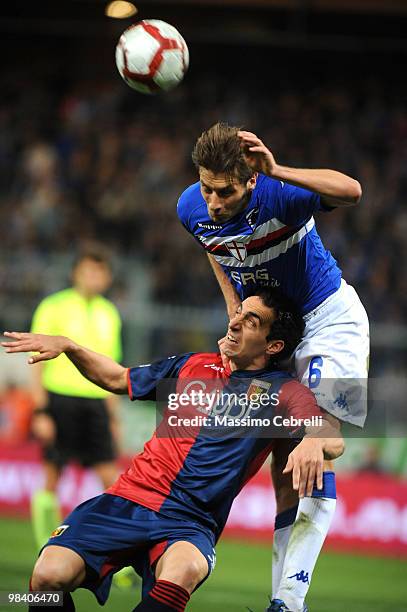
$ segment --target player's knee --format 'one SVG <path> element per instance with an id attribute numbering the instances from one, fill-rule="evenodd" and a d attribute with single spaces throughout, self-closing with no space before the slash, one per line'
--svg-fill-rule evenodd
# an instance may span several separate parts
<path id="1" fill-rule="evenodd" d="M 58 568 L 48 564 L 41 564 L 35 566 L 31 580 L 31 586 L 34 591 L 46 591 L 63 590 L 67 587 L 66 581 L 66 577 L 62 576 Z"/>
<path id="2" fill-rule="evenodd" d="M 61 559 L 42 559 L 40 557 L 34 568 L 31 580 L 31 586 L 33 590 L 43 591 L 64 590 L 70 590 L 74 585 L 78 577 L 77 572 L 68 561 Z"/>
<path id="3" fill-rule="evenodd" d="M 183 542 L 178 542 L 169 549 L 157 566 L 156 577 L 158 579 L 167 580 L 183 587 L 191 593 L 200 582 L 205 579 L 208 573 L 208 563 L 204 555 L 193 545 Z"/>
<path id="4" fill-rule="evenodd" d="M 204 557 L 203 560 L 193 559 L 187 560 L 179 565 L 173 579 L 175 583 L 180 585 L 190 593 L 194 590 L 197 585 L 205 579 L 208 572 L 208 565 L 206 560 Z"/>
<path id="5" fill-rule="evenodd" d="M 182 569 L 182 581 L 184 588 L 191 592 L 192 592 L 199 583 L 204 580 L 208 573 L 208 565 L 206 560 L 203 556 L 202 559 L 195 559 L 187 561 Z"/>

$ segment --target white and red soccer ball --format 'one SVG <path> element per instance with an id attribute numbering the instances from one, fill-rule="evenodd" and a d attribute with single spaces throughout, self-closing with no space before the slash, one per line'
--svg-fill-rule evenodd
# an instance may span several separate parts
<path id="1" fill-rule="evenodd" d="M 161 20 L 144 20 L 125 29 L 116 47 L 116 62 L 119 73 L 128 85 L 139 92 L 151 94 L 161 90 L 167 91 L 175 87 L 183 78 L 189 63 L 189 52 L 185 41 L 176 28 Z"/>

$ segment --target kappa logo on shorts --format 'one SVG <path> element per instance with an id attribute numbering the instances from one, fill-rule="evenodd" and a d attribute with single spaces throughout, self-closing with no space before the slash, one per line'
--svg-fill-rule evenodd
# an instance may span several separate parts
<path id="1" fill-rule="evenodd" d="M 70 526 L 71 525 L 62 525 L 58 527 L 52 532 L 50 537 L 57 537 L 63 534 Z"/>
<path id="2" fill-rule="evenodd" d="M 333 403 L 337 405 L 339 408 L 348 409 L 347 394 L 345 393 L 339 393 L 339 394 Z"/>

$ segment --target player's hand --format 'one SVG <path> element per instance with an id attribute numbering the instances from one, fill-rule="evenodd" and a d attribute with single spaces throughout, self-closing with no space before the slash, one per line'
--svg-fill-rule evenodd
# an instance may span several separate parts
<path id="1" fill-rule="evenodd" d="M 228 366 L 229 368 L 230 361 L 228 356 L 223 352 L 222 348 L 226 340 L 226 338 L 225 336 L 218 340 L 218 345 L 222 360 L 223 367 L 227 368 Z"/>
<path id="2" fill-rule="evenodd" d="M 262 173 L 271 177 L 274 176 L 277 166 L 275 159 L 272 153 L 260 139 L 253 133 L 245 131 L 239 131 L 238 135 L 241 141 L 241 145 L 247 163 L 253 171 Z"/>
<path id="3" fill-rule="evenodd" d="M 282 473 L 288 473 L 292 471 L 293 489 L 298 491 L 299 497 L 311 496 L 315 483 L 320 491 L 323 487 L 323 463 L 324 459 L 323 446 L 323 440 L 316 438 L 304 438 L 290 454 L 286 465 Z"/>
<path id="4" fill-rule="evenodd" d="M 229 320 L 233 319 L 236 315 L 242 303 L 240 299 L 239 299 L 237 295 L 234 300 L 229 302 L 227 306 L 227 312 Z"/>
<path id="5" fill-rule="evenodd" d="M 37 355 L 30 356 L 27 363 L 31 364 L 47 360 L 53 359 L 57 357 L 66 350 L 68 342 L 66 337 L 60 336 L 51 336 L 42 334 L 38 334 L 18 332 L 9 332 L 5 331 L 4 336 L 11 338 L 15 341 L 1 342 L 1 346 L 6 347 L 6 353 L 37 352 Z"/>

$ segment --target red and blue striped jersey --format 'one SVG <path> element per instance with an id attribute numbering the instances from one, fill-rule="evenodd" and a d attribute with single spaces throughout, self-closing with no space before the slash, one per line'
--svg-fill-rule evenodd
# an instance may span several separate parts
<path id="1" fill-rule="evenodd" d="M 207 252 L 212 255 L 221 266 L 242 299 L 248 296 L 256 285 L 263 285 L 277 287 L 295 302 L 301 314 L 306 314 L 315 308 L 340 287 L 341 271 L 331 253 L 325 249 L 315 227 L 313 215 L 317 210 L 327 211 L 332 209 L 321 204 L 320 196 L 309 191 L 260 174 L 246 209 L 225 223 L 215 223 L 208 215 L 206 203 L 201 193 L 199 181 L 186 189 L 179 199 L 177 210 L 179 218 L 184 226 Z"/>
<path id="2" fill-rule="evenodd" d="M 218 392 L 210 413 L 212 420 L 208 427 L 200 423 L 187 427 L 169 428 L 170 416 L 177 417 L 183 414 L 203 415 L 201 407 L 190 412 L 170 410 L 168 401 L 164 407 L 162 419 L 152 437 L 145 445 L 143 452 L 135 456 L 129 468 L 107 492 L 129 499 L 162 514 L 184 520 L 194 520 L 212 529 L 218 538 L 222 530 L 234 499 L 246 482 L 258 471 L 272 449 L 273 437 L 284 435 L 281 428 L 274 425 L 271 419 L 276 415 L 301 419 L 322 415 L 312 392 L 287 373 L 274 370 L 230 371 L 223 366 L 221 356 L 216 353 L 191 353 L 165 359 L 152 364 L 129 369 L 128 379 L 130 399 L 162 400 L 172 392 L 171 397 L 179 397 L 192 387 Z M 244 412 L 254 414 L 260 424 L 247 427 L 239 417 Z M 270 398 L 260 407 L 254 408 L 255 390 Z M 290 424 L 284 434 L 301 437 L 302 429 Z M 242 406 L 240 397 L 247 397 L 250 403 Z M 271 421 L 270 427 L 264 426 L 267 419 Z M 214 415 L 220 415 L 215 424 Z"/>

